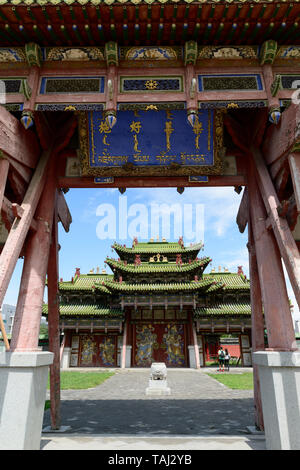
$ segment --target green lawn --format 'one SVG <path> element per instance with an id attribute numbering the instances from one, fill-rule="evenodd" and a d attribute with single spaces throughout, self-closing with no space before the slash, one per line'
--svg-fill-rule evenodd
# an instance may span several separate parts
<path id="1" fill-rule="evenodd" d="M 249 390 L 253 389 L 253 373 L 249 372 L 229 374 L 225 372 L 221 372 L 219 373 L 208 373 L 209 376 L 217 380 L 222 383 L 226 386 L 232 389 Z"/>
<path id="2" fill-rule="evenodd" d="M 86 389 L 95 387 L 103 382 L 114 374 L 113 372 L 92 372 L 70 371 L 61 371 L 60 377 L 61 383 L 61 390 L 76 389 Z M 48 390 L 50 387 L 50 380 L 48 377 Z"/>

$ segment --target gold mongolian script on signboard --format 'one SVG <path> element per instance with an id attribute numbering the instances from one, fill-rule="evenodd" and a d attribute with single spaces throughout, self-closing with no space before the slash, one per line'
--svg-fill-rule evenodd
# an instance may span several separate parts
<path id="1" fill-rule="evenodd" d="M 148 176 L 161 175 L 170 176 L 209 175 L 222 173 L 222 158 L 225 152 L 223 145 L 223 113 L 219 110 L 199 110 L 193 127 L 188 123 L 186 110 L 165 110 L 155 111 L 137 110 L 133 111 L 118 111 L 116 125 L 111 129 L 101 111 L 79 113 L 79 129 L 82 176 L 120 176 L 139 175 Z"/>

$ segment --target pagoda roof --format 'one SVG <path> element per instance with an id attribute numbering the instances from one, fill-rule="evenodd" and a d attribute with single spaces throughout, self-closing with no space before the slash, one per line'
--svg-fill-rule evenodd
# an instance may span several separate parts
<path id="1" fill-rule="evenodd" d="M 167 291 L 171 292 L 178 291 L 189 291 L 193 292 L 199 290 L 204 289 L 207 294 L 221 289 L 224 291 L 235 291 L 239 290 L 249 291 L 250 287 L 250 281 L 243 275 L 237 273 L 225 272 L 212 272 L 207 274 L 203 274 L 203 277 L 197 281 L 190 281 L 166 283 L 157 283 L 153 282 L 137 284 L 137 283 L 123 281 L 121 282 L 114 280 L 114 275 L 106 274 L 83 274 L 74 277 L 73 281 L 59 282 L 59 291 L 96 291 L 105 294 L 111 294 L 115 292 L 162 292 Z M 172 266 L 173 272 L 181 272 L 175 263 L 169 263 L 162 267 Z M 135 268 L 131 265 L 124 265 L 125 268 L 129 268 L 136 272 L 140 272 L 141 267 Z M 202 262 L 206 263 L 211 260 L 205 257 Z M 193 262 L 197 265 L 201 265 L 201 260 Z M 151 263 L 145 263 L 147 267 L 151 268 Z M 192 266 L 189 264 L 183 264 L 186 268 Z M 157 263 L 161 266 L 164 263 Z"/>
<path id="2" fill-rule="evenodd" d="M 67 290 L 76 291 L 88 291 L 92 290 L 97 283 L 97 289 L 105 293 L 109 294 L 111 292 L 101 283 L 105 280 L 109 279 L 113 279 L 113 275 L 107 274 L 82 274 L 79 276 L 75 276 L 72 281 L 59 282 L 59 290 L 69 291 Z"/>
<path id="3" fill-rule="evenodd" d="M 194 309 L 194 314 L 195 318 L 206 316 L 213 316 L 236 315 L 240 315 L 251 316 L 251 307 L 250 303 L 230 302 L 232 303 L 224 303 L 205 307 L 201 307 Z"/>
<path id="4" fill-rule="evenodd" d="M 225 44 L 261 44 L 267 39 L 274 39 L 280 44 L 284 44 L 287 38 L 294 44 L 299 44 L 298 20 L 300 9 L 299 1 L 289 2 L 282 0 L 273 1 L 257 0 L 147 0 L 2 0 L 0 8 L 0 32 L 2 46 L 20 46 L 30 42 L 38 42 L 40 46 L 60 46 L 67 45 L 80 46 L 103 45 L 109 41 L 116 41 L 121 45 L 147 45 L 151 44 L 166 45 L 181 45 L 190 40 L 195 40 L 200 44 L 220 45 Z"/>
<path id="5" fill-rule="evenodd" d="M 122 245 L 118 243 L 113 243 L 112 248 L 119 254 L 154 254 L 170 254 L 197 253 L 201 250 L 203 246 L 202 242 L 189 246 L 182 246 L 177 242 L 163 242 L 139 242 L 131 247 L 127 247 L 126 245 Z"/>
<path id="6" fill-rule="evenodd" d="M 94 316 L 108 318 L 118 318 L 124 316 L 124 312 L 119 308 L 113 308 L 106 305 L 102 305 L 90 303 L 80 303 L 72 304 L 60 303 L 59 309 L 60 313 L 60 317 L 65 316 Z M 43 303 L 42 312 L 43 315 L 48 315 L 48 305 Z"/>
<path id="7" fill-rule="evenodd" d="M 129 264 L 124 264 L 124 261 L 119 261 L 109 258 L 106 259 L 106 263 L 110 266 L 111 269 L 121 270 L 120 271 L 134 274 L 149 273 L 161 272 L 162 273 L 175 273 L 188 272 L 196 270 L 202 267 L 206 267 L 211 260 L 209 257 L 203 257 L 203 258 L 196 260 L 191 261 L 191 263 L 187 263 L 177 264 L 173 262 L 143 262 L 139 265 Z"/>
<path id="8" fill-rule="evenodd" d="M 218 283 L 222 283 L 224 287 L 222 288 L 225 290 L 250 290 L 250 281 L 243 275 L 237 273 L 225 272 L 216 273 L 212 272 L 207 274 L 203 274 L 203 280 L 207 280 L 212 279 Z M 212 288 L 213 291 L 213 285 Z"/>
<path id="9" fill-rule="evenodd" d="M 114 281 L 106 281 L 103 285 L 108 289 L 112 291 L 125 292 L 162 292 L 169 291 L 167 292 L 195 291 L 204 289 L 206 290 L 212 286 L 216 289 L 224 287 L 222 282 L 216 282 L 212 279 L 206 279 L 208 280 L 190 281 L 186 282 L 164 283 L 156 284 L 158 283 L 143 283 L 139 284 L 133 283 L 128 283 L 124 281 L 120 282 Z M 98 287 L 96 285 L 96 290 Z"/>

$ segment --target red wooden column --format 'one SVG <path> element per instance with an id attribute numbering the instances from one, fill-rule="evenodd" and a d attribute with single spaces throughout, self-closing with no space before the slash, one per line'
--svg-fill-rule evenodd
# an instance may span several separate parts
<path id="1" fill-rule="evenodd" d="M 250 285 L 251 307 L 251 320 L 252 326 L 251 330 L 252 338 L 252 352 L 260 351 L 264 351 L 264 324 L 262 300 L 261 288 L 260 287 L 257 262 L 253 237 L 251 223 L 248 223 L 248 239 L 249 261 Z M 253 364 L 254 397 L 255 417 L 255 424 L 260 430 L 264 430 L 264 425 L 262 408 L 261 395 L 258 371 L 258 366 Z"/>
<path id="2" fill-rule="evenodd" d="M 37 228 L 36 232 L 30 233 L 27 238 L 24 262 L 21 281 L 12 334 L 11 346 L 11 350 L 26 351 L 37 351 L 43 299 L 51 236 L 52 230 L 56 188 L 56 180 L 55 169 L 56 155 L 52 154 L 46 182 L 35 215 L 37 222 Z"/>
<path id="3" fill-rule="evenodd" d="M 255 176 L 254 164 L 249 158 L 248 181 L 248 187 L 250 208 L 251 222 L 256 253 L 258 271 L 264 308 L 266 327 L 267 327 L 269 348 L 273 350 L 290 351 L 297 350 L 297 348 L 287 292 L 280 253 L 274 236 L 272 231 L 267 229 L 266 218 L 266 211 Z"/>
<path id="4" fill-rule="evenodd" d="M 47 272 L 48 296 L 48 323 L 49 345 L 49 350 L 54 353 L 54 357 L 52 365 L 50 365 L 50 402 L 51 428 L 55 430 L 60 429 L 61 420 L 60 413 L 60 342 L 59 319 L 58 276 L 58 223 L 57 204 L 58 196 L 56 191 L 55 203 L 51 242 L 49 256 Z"/>

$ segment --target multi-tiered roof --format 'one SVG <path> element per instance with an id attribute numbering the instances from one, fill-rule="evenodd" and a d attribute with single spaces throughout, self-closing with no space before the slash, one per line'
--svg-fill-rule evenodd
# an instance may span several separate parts
<path id="1" fill-rule="evenodd" d="M 237 273 L 212 269 L 210 273 L 204 272 L 211 260 L 208 256 L 198 257 L 199 253 L 203 248 L 202 243 L 185 246 L 181 237 L 178 242 L 156 241 L 152 240 L 147 243 L 140 243 L 135 239 L 131 247 L 115 243 L 111 246 L 119 256 L 118 260 L 107 256 L 105 263 L 112 270 L 113 274 L 108 274 L 103 270 L 92 271 L 88 274 L 81 274 L 79 268 L 70 282 L 59 282 L 60 298 L 60 316 L 65 317 L 75 316 L 86 317 L 119 318 L 123 316 L 124 306 L 133 305 L 137 307 L 151 301 L 151 306 L 162 304 L 165 307 L 180 301 L 181 307 L 185 305 L 192 306 L 195 318 L 213 315 L 250 315 L 250 284 L 240 266 Z M 46 304 L 42 313 L 48 312 Z"/>

